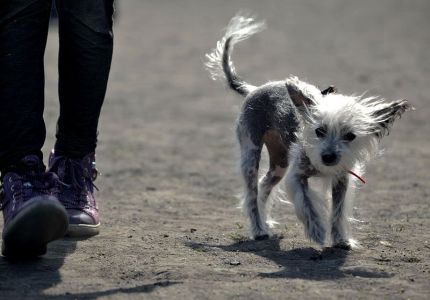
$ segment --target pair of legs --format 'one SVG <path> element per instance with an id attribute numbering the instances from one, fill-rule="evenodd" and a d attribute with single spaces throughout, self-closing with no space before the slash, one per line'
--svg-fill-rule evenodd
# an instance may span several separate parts
<path id="1" fill-rule="evenodd" d="M 46 44 L 52 0 L 5 0 L 0 3 L 0 122 L 2 133 L 0 140 L 0 168 L 2 183 L 0 194 L 0 208 L 3 212 L 4 220 L 2 254 L 6 256 L 37 256 L 46 253 L 46 244 L 66 234 L 83 236 L 98 234 L 99 223 L 98 209 L 93 192 L 97 171 L 95 167 L 95 153 L 98 121 L 106 90 L 112 55 L 113 43 L 112 26 L 113 0 L 55 0 L 58 13 L 60 50 L 59 57 L 59 86 L 60 114 L 57 126 L 55 150 L 50 156 L 48 173 L 45 169 L 41 149 L 45 141 L 46 131 L 43 118 L 44 102 L 44 53 Z"/>
<path id="2" fill-rule="evenodd" d="M 293 164 L 292 171 L 288 173 L 286 181 L 286 187 L 288 196 L 293 200 L 297 216 L 304 225 L 306 237 L 324 246 L 326 235 L 327 227 L 330 226 L 330 230 L 332 246 L 349 250 L 356 245 L 354 240 L 351 237 L 349 220 L 351 195 L 347 196 L 347 192 L 349 187 L 349 181 L 346 174 L 340 175 L 330 178 L 332 205 L 330 219 L 330 224 L 326 225 L 326 217 L 324 205 L 325 199 L 316 194 L 309 186 L 308 182 L 309 176 L 306 175 Z"/>
<path id="3" fill-rule="evenodd" d="M 113 0 L 56 0 L 59 20 L 59 39 L 60 43 L 59 62 L 59 85 L 60 115 L 57 128 L 55 149 L 58 154 L 74 157 L 82 157 L 96 149 L 98 119 L 105 95 L 112 55 L 113 43 L 112 26 Z M 0 5 L 0 126 L 2 130 L 2 137 L 0 141 L 0 170 L 5 173 L 8 167 L 27 155 L 34 154 L 42 158 L 41 149 L 45 140 L 46 132 L 43 118 L 44 102 L 44 53 L 46 44 L 52 0 L 3 0 Z"/>
<path id="4" fill-rule="evenodd" d="M 280 133 L 275 130 L 269 130 L 256 141 L 252 141 L 243 124 L 239 124 L 237 132 L 241 151 L 241 169 L 245 187 L 245 192 L 243 206 L 245 212 L 249 219 L 250 225 L 251 237 L 256 240 L 267 239 L 269 235 L 267 220 L 267 201 L 273 188 L 277 185 L 286 173 L 288 162 L 288 148 L 282 143 Z M 268 151 L 270 160 L 268 172 L 261 179 L 258 183 L 258 175 L 259 165 L 263 145 L 265 145 Z"/>
<path id="5" fill-rule="evenodd" d="M 284 142 L 278 130 L 268 130 L 259 138 L 252 140 L 244 124 L 239 124 L 237 132 L 241 150 L 241 168 L 245 186 L 245 191 L 243 207 L 245 212 L 249 219 L 250 225 L 251 237 L 256 240 L 267 239 L 269 235 L 267 220 L 267 201 L 273 188 L 279 183 L 286 173 L 288 165 L 289 148 Z M 287 181 L 287 193 L 294 203 L 297 215 L 304 225 L 306 235 L 311 239 L 320 244 L 324 244 L 326 229 L 321 199 L 309 189 L 306 170 L 300 170 L 295 165 Z M 348 179 L 345 175 L 332 181 L 332 200 L 331 233 L 332 241 L 335 246 L 349 249 L 352 245 L 348 218 L 348 211 L 346 195 L 348 186 Z M 258 181 L 258 172 L 263 144 L 267 148 L 269 156 L 269 171 Z"/>

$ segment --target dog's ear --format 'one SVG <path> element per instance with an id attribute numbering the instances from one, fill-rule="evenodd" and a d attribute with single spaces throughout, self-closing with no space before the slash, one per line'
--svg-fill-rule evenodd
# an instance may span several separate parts
<path id="1" fill-rule="evenodd" d="M 386 135 L 388 135 L 393 123 L 397 119 L 401 117 L 404 112 L 410 110 L 415 110 L 406 100 L 398 100 L 383 105 L 373 112 L 372 116 L 376 119 L 375 130 L 375 134 L 380 138 Z"/>
<path id="2" fill-rule="evenodd" d="M 291 99 L 294 105 L 300 110 L 312 105 L 314 103 L 313 100 L 310 95 L 306 94 L 301 90 L 300 90 L 298 85 L 292 84 L 288 84 L 287 82 L 286 86 Z"/>
<path id="3" fill-rule="evenodd" d="M 327 95 L 332 93 L 336 93 L 337 91 L 336 87 L 332 85 L 329 86 L 329 87 L 324 90 L 321 91 L 322 96 L 323 95 Z"/>

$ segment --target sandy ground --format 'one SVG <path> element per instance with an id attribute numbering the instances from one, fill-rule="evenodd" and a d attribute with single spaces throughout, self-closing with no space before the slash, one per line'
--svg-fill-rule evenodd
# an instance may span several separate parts
<path id="1" fill-rule="evenodd" d="M 97 181 L 103 226 L 100 236 L 81 241 L 66 239 L 52 243 L 46 256 L 35 261 L 12 263 L 0 258 L 0 299 L 96 299 L 153 299 L 320 299 L 348 298 L 353 299 L 428 299 L 430 292 L 430 226 L 429 193 L 430 143 L 429 138 L 430 50 L 430 2 L 426 0 L 344 1 L 340 0 L 272 1 L 127 0 L 120 2 L 119 18 L 116 25 L 116 47 L 109 88 L 100 124 L 98 166 L 103 175 Z M 334 83 L 343 93 L 361 93 L 365 91 L 392 99 L 408 98 L 418 110 L 405 114 L 384 142 L 385 154 L 370 164 L 366 176 L 368 183 L 358 191 L 355 214 L 360 221 L 355 226 L 355 236 L 362 242 L 362 249 L 349 252 L 327 248 L 322 249 L 306 240 L 290 205 L 277 205 L 275 216 L 280 223 L 273 231 L 279 236 L 268 241 L 256 242 L 247 240 L 246 222 L 237 207 L 241 183 L 237 170 L 237 153 L 233 132 L 235 118 L 242 100 L 219 84 L 210 80 L 203 67 L 204 53 L 214 46 L 227 22 L 241 8 L 247 8 L 268 21 L 268 30 L 236 47 L 234 59 L 241 74 L 250 82 L 257 84 L 295 74 L 323 87 Z M 52 146 L 58 108 L 56 90 L 57 28 L 52 26 L 46 55 L 47 93 L 46 121 L 49 129 L 45 152 Z"/>

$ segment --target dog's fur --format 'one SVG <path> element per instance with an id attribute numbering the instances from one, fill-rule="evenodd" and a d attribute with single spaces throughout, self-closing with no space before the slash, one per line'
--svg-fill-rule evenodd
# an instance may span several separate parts
<path id="1" fill-rule="evenodd" d="M 243 208 L 250 221 L 251 238 L 258 240 L 268 238 L 270 233 L 266 213 L 267 200 L 274 186 L 286 175 L 286 190 L 288 198 L 294 203 L 297 216 L 303 222 L 306 236 L 323 246 L 326 239 L 326 231 L 330 231 L 333 245 L 349 249 L 354 245 L 350 230 L 352 191 L 354 182 L 348 173 L 353 170 L 358 173 L 363 172 L 364 163 L 377 153 L 379 140 L 388 133 L 394 121 L 411 107 L 406 100 L 402 100 L 386 103 L 374 97 L 345 96 L 337 93 L 332 86 L 321 92 L 317 87 L 293 77 L 280 81 L 270 82 L 258 87 L 248 84 L 237 76 L 230 56 L 234 45 L 239 42 L 262 30 L 265 26 L 263 22 L 256 22 L 251 18 L 237 15 L 230 22 L 223 37 L 211 54 L 207 54 L 206 66 L 214 79 L 224 78 L 232 89 L 246 98 L 237 123 L 237 135 L 241 152 L 241 167 L 245 188 Z M 331 216 L 326 216 L 325 197 L 321 197 L 309 187 L 308 178 L 316 176 L 326 181 L 327 195 L 332 195 Z M 258 181 L 259 162 L 263 145 L 267 148 L 270 159 L 269 171 Z"/>

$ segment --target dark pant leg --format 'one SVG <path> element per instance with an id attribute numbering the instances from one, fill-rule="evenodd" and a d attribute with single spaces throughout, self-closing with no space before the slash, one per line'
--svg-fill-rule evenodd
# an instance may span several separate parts
<path id="1" fill-rule="evenodd" d="M 0 170 L 4 171 L 10 165 L 14 164 L 24 156 L 31 154 L 36 154 L 42 158 L 41 149 L 45 139 L 46 131 L 43 119 L 44 99 L 44 69 L 43 60 L 48 30 L 51 0 L 0 0 L 0 128 L 1 132 L 0 139 Z"/>
<path id="2" fill-rule="evenodd" d="M 59 56 L 59 81 L 60 115 L 57 128 L 55 151 L 60 154 L 75 157 L 81 157 L 95 150 L 97 141 L 97 129 L 99 116 L 105 95 L 112 57 L 113 43 L 112 23 L 113 7 L 113 0 L 56 0 L 59 19 L 60 51 Z"/>

